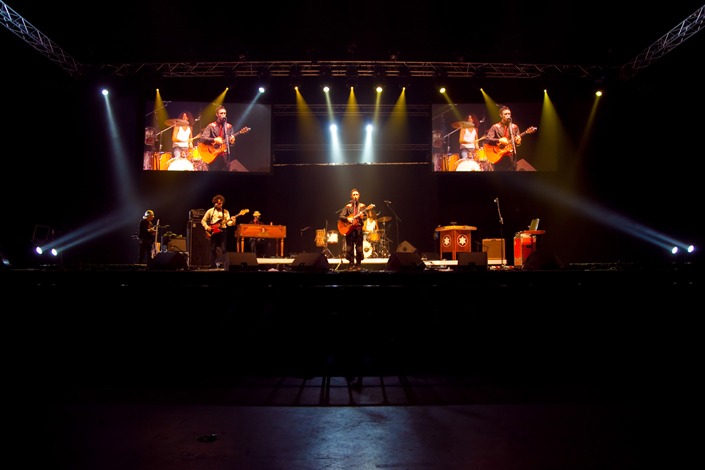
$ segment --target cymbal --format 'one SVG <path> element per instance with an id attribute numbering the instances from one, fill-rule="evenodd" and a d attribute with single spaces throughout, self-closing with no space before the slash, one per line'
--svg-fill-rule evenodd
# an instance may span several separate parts
<path id="1" fill-rule="evenodd" d="M 381 223 L 384 223 L 392 220 L 393 219 L 389 216 L 384 216 L 377 219 L 377 221 Z"/>
<path id="2" fill-rule="evenodd" d="M 190 125 L 188 120 L 176 119 L 170 119 L 166 121 L 165 120 L 165 125 L 170 126 L 188 126 Z"/>
<path id="3" fill-rule="evenodd" d="M 471 122 L 467 121 L 457 121 L 452 123 L 451 122 L 451 126 L 456 129 L 461 128 L 471 128 L 476 126 Z"/>

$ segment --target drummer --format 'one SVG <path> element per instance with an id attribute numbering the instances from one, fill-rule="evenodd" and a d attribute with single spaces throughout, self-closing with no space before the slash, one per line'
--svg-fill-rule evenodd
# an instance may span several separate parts
<path id="1" fill-rule="evenodd" d="M 178 119 L 172 120 L 173 124 L 172 139 L 172 150 L 174 158 L 187 158 L 193 146 L 193 117 L 190 112 L 185 111 L 180 114 Z"/>
<path id="2" fill-rule="evenodd" d="M 459 134 L 459 159 L 467 159 L 474 158 L 479 140 L 478 131 L 478 127 L 479 123 L 477 117 L 473 114 L 469 113 L 466 118 L 466 121 L 459 123 L 460 127 Z"/>
<path id="3" fill-rule="evenodd" d="M 376 233 L 378 226 L 376 217 L 376 213 L 374 211 L 370 211 L 368 216 L 364 223 L 363 227 L 363 231 L 366 239 L 369 238 L 370 234 Z"/>

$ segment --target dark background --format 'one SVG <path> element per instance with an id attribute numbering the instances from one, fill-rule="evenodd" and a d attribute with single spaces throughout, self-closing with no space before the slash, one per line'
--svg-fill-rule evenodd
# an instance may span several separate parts
<path id="1" fill-rule="evenodd" d="M 699 142 L 703 76 L 698 66 L 703 50 L 703 34 L 698 32 L 625 82 L 608 75 L 601 84 L 607 92 L 594 112 L 593 130 L 580 155 L 560 155 L 557 172 L 506 174 L 433 174 L 430 163 L 380 166 L 277 166 L 277 158 L 306 151 L 305 142 L 278 141 L 290 123 L 285 111 L 295 102 L 285 80 L 275 81 L 263 102 L 272 105 L 273 171 L 269 174 L 146 173 L 141 171 L 144 106 L 154 95 L 153 82 L 111 79 L 110 107 L 116 122 L 106 120 L 105 99 L 97 93 L 108 78 L 89 73 L 80 78 L 72 77 L 25 41 L 3 27 L 0 40 L 5 57 L 2 127 L 5 137 L 2 200 L 5 211 L 0 249 L 14 265 L 32 264 L 29 249 L 34 227 L 39 223 L 63 235 L 85 229 L 85 241 L 64 252 L 65 263 L 133 263 L 138 249 L 132 236 L 144 211 L 149 208 L 176 233 L 185 234 L 190 209 L 209 207 L 213 194 L 222 193 L 231 212 L 246 208 L 262 212 L 265 221 L 288 226 L 286 254 L 313 250 L 315 229 L 333 225 L 353 186 L 361 190 L 362 200 L 383 207 L 383 215 L 392 215 L 395 242 L 407 241 L 423 252 L 437 251 L 434 228 L 454 221 L 478 227 L 473 239 L 511 237 L 538 216 L 547 244 L 564 263 L 669 260 L 664 250 L 634 236 L 630 230 L 641 225 L 697 245 L 702 239 L 699 208 L 703 151 Z M 477 6 L 476 17 L 461 22 L 455 5 L 424 2 L 414 5 L 347 3 L 319 11 L 314 2 L 280 7 L 276 14 L 259 12 L 253 4 L 197 8 L 189 2 L 148 2 L 117 5 L 103 16 L 89 10 L 90 22 L 61 4 L 10 6 L 81 64 L 235 60 L 242 55 L 248 60 L 388 60 L 392 52 L 402 60 L 455 60 L 521 63 L 598 64 L 616 69 L 646 49 L 699 8 L 697 1 L 650 10 L 635 2 L 616 6 L 604 1 L 578 6 L 561 2 Z M 497 102 L 536 101 L 546 86 L 571 142 L 578 146 L 592 108 L 594 84 L 560 76 L 548 82 L 536 79 L 493 79 L 481 84 Z M 165 100 L 212 101 L 223 89 L 223 80 L 205 79 L 163 79 L 158 85 Z M 411 131 L 430 137 L 431 105 L 443 103 L 430 80 L 418 79 L 408 88 L 407 103 L 430 109 Z M 457 78 L 449 87 L 455 102 L 480 103 L 476 82 Z M 244 80 L 227 95 L 225 104 L 247 102 L 252 98 L 251 84 Z M 118 132 L 128 165 L 118 166 L 112 136 Z M 374 99 L 361 82 L 358 102 L 373 106 Z M 312 105 L 325 104 L 319 93 L 306 91 Z M 344 106 L 348 93 L 336 92 L 333 103 Z M 388 93 L 384 104 L 391 106 L 398 93 Z M 499 198 L 503 224 L 499 220 L 494 198 Z M 418 154 L 399 157 L 416 163 Z M 393 213 L 382 201 L 391 200 Z"/>

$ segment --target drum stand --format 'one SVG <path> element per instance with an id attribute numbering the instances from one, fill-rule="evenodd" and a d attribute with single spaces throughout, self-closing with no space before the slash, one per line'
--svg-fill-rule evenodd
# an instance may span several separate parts
<path id="1" fill-rule="evenodd" d="M 326 258 L 333 258 L 334 256 L 333 254 L 328 247 L 328 223 L 326 219 L 324 238 L 325 243 L 323 251 L 322 252 Z"/>

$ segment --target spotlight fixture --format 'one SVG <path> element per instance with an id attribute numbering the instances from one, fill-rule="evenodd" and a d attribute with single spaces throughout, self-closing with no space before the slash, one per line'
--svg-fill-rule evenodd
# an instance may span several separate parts
<path id="1" fill-rule="evenodd" d="M 295 64 L 290 67 L 289 75 L 290 79 L 290 85 L 294 88 L 299 88 L 301 84 L 301 68 Z"/>
<path id="2" fill-rule="evenodd" d="M 409 67 L 406 65 L 402 65 L 399 69 L 399 81 L 400 87 L 407 88 L 410 86 L 411 80 L 410 81 L 411 73 Z"/>
<path id="3" fill-rule="evenodd" d="M 445 93 L 447 84 L 447 71 L 442 67 L 440 67 L 435 70 L 434 76 L 436 85 L 436 89 L 438 89 L 441 93 Z"/>
<path id="4" fill-rule="evenodd" d="M 346 74 L 346 87 L 351 88 L 356 87 L 358 83 L 358 76 L 359 78 L 358 70 L 356 65 L 351 65 L 347 67 Z"/>
<path id="5" fill-rule="evenodd" d="M 330 65 L 325 65 L 325 64 L 320 66 L 319 73 L 321 80 L 321 85 L 325 87 L 330 87 L 331 83 L 332 74 L 332 70 Z"/>
<path id="6" fill-rule="evenodd" d="M 270 73 L 269 69 L 262 69 L 258 72 L 257 85 L 258 90 L 262 93 L 268 88 L 270 79 Z"/>

